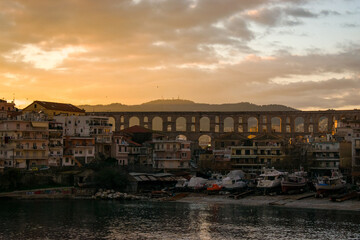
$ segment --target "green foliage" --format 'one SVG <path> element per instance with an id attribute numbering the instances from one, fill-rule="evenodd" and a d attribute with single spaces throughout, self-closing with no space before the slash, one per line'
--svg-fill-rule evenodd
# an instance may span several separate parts
<path id="1" fill-rule="evenodd" d="M 98 171 L 104 168 L 113 167 L 117 166 L 117 160 L 114 158 L 110 158 L 112 157 L 107 158 L 103 155 L 99 155 L 96 159 L 85 166 L 83 167 L 91 169 L 95 171 Z"/>
<path id="2" fill-rule="evenodd" d="M 124 191 L 128 183 L 128 181 L 127 177 L 125 173 L 119 169 L 111 167 L 107 167 L 98 171 L 95 175 L 95 181 L 100 188 L 113 189 Z"/>
<path id="3" fill-rule="evenodd" d="M 6 170 L 1 176 L 0 174 L 0 191 L 10 191 L 18 189 L 21 185 L 22 174 L 20 170 L 16 169 L 8 169 L 10 170 Z"/>

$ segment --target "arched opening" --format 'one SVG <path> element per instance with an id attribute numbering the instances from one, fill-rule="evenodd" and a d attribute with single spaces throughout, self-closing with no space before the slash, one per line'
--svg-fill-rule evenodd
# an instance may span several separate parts
<path id="1" fill-rule="evenodd" d="M 124 116 L 121 116 L 120 118 L 120 122 L 123 123 L 124 123 Z"/>
<path id="2" fill-rule="evenodd" d="M 147 123 L 148 121 L 148 117 L 146 115 L 144 118 L 144 122 Z"/>
<path id="3" fill-rule="evenodd" d="M 207 117 L 202 117 L 200 120 L 200 131 L 202 132 L 206 132 L 210 131 L 210 119 Z"/>
<path id="4" fill-rule="evenodd" d="M 323 117 L 320 118 L 318 124 L 319 132 L 327 132 L 328 130 L 328 118 L 323 116 Z"/>
<path id="5" fill-rule="evenodd" d="M 157 131 L 163 131 L 163 122 L 162 118 L 158 117 L 154 117 L 152 120 L 152 130 Z"/>
<path id="6" fill-rule="evenodd" d="M 116 121 L 114 117 L 109 117 L 109 119 L 108 123 L 111 124 L 112 128 L 111 128 L 114 133 L 115 129 L 115 125 Z"/>
<path id="7" fill-rule="evenodd" d="M 271 128 L 272 132 L 281 132 L 281 119 L 278 117 L 274 117 L 272 118 L 271 119 Z"/>
<path id="8" fill-rule="evenodd" d="M 187 139 L 188 138 L 184 135 L 178 135 L 177 137 L 176 135 L 176 140 L 181 140 L 186 141 Z"/>
<path id="9" fill-rule="evenodd" d="M 248 118 L 248 132 L 258 132 L 258 122 L 257 118 L 253 117 L 249 117 L 251 118 Z"/>
<path id="10" fill-rule="evenodd" d="M 176 119 L 176 131 L 186 131 L 186 119 L 184 117 L 180 117 Z"/>
<path id="11" fill-rule="evenodd" d="M 211 147 L 211 137 L 207 135 L 201 135 L 198 140 L 199 144 L 200 147 L 203 148 Z"/>
<path id="12" fill-rule="evenodd" d="M 129 120 L 129 127 L 136 126 L 136 125 L 139 126 L 140 125 L 140 121 L 138 117 L 133 116 L 133 118 L 132 116 Z"/>
<path id="13" fill-rule="evenodd" d="M 295 132 L 303 132 L 305 131 L 304 126 L 304 118 L 302 117 L 297 117 L 295 120 Z"/>
<path id="14" fill-rule="evenodd" d="M 309 126 L 309 132 L 311 132 L 311 134 L 314 130 L 313 125 L 311 123 Z"/>
<path id="15" fill-rule="evenodd" d="M 224 120 L 224 132 L 234 132 L 234 119 L 231 117 L 226 117 Z"/>

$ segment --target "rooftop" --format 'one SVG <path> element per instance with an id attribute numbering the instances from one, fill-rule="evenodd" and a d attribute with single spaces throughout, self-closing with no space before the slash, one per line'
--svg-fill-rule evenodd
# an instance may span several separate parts
<path id="1" fill-rule="evenodd" d="M 49 110 L 56 110 L 61 111 L 76 112 L 85 113 L 85 110 L 83 110 L 71 104 L 65 103 L 48 102 L 44 101 L 34 101 L 33 104 L 38 104 Z M 27 108 L 26 106 L 25 110 Z"/>

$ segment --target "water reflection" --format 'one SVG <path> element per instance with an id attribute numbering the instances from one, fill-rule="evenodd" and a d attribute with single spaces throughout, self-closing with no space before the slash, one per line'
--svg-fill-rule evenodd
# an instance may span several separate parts
<path id="1" fill-rule="evenodd" d="M 289 209 L 272 207 L 247 207 L 235 205 L 170 203 L 133 202 L 129 203 L 112 201 L 43 201 L 0 201 L 0 239 L 121 239 L 235 239 L 353 239 L 360 238 L 360 212 Z"/>

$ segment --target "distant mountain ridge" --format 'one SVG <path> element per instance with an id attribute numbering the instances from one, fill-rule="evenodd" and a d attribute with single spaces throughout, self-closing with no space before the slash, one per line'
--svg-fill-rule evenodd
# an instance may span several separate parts
<path id="1" fill-rule="evenodd" d="M 126 105 L 119 103 L 114 103 L 106 105 L 81 105 L 77 107 L 84 109 L 88 112 L 117 112 L 115 111 L 124 112 L 159 112 L 182 111 L 247 111 L 298 111 L 296 109 L 282 105 L 273 104 L 265 105 L 258 105 L 246 102 L 237 103 L 219 104 L 214 104 L 196 103 L 192 101 L 188 100 L 176 99 L 161 99 L 152 101 L 138 105 Z"/>

